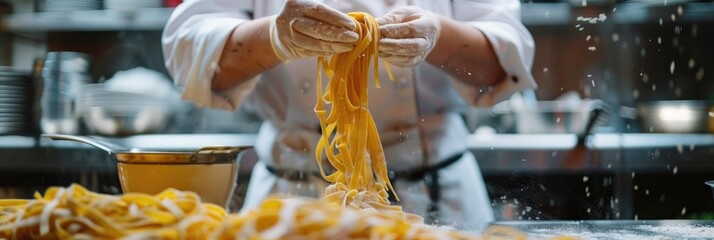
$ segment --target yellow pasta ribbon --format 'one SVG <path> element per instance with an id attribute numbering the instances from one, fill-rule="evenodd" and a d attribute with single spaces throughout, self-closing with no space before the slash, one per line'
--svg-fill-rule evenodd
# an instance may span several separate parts
<path id="1" fill-rule="evenodd" d="M 389 192 L 399 199 L 389 179 L 384 154 L 374 120 L 368 109 L 369 69 L 372 65 L 376 88 L 380 86 L 378 70 L 378 55 L 379 27 L 376 21 L 371 15 L 360 11 L 347 14 L 356 22 L 356 31 L 360 37 L 352 51 L 335 55 L 328 60 L 325 56 L 318 57 L 317 102 L 315 106 L 315 112 L 320 122 L 322 135 L 317 144 L 315 156 L 323 177 L 333 185 L 326 191 L 327 199 L 339 205 L 361 208 L 368 207 L 386 211 L 402 211 L 398 206 L 391 206 L 388 199 Z M 335 171 L 328 175 L 323 166 L 323 155 Z M 323 91 L 322 70 L 330 78 L 325 91 Z M 421 218 L 409 216 L 413 220 L 421 222 Z M 326 103 L 331 107 L 329 114 L 325 107 Z M 394 78 L 389 70 L 390 79 Z"/>

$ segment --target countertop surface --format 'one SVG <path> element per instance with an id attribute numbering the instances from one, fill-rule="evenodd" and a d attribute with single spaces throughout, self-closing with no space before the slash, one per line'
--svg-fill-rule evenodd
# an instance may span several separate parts
<path id="1" fill-rule="evenodd" d="M 693 146 L 714 146 L 714 134 L 640 134 L 626 133 L 622 134 L 608 133 L 606 134 L 594 134 L 589 137 L 586 146 L 590 149 L 597 150 L 622 149 L 682 147 L 689 148 Z M 165 148 L 178 149 L 194 149 L 210 145 L 253 145 L 256 140 L 256 134 L 247 133 L 235 134 L 164 134 L 140 135 L 121 138 L 104 137 L 104 139 L 130 147 L 157 149 Z M 466 140 L 468 145 L 472 150 L 493 149 L 550 150 L 564 150 L 571 149 L 576 146 L 577 138 L 576 134 L 470 134 Z M 84 144 L 62 141 L 54 141 L 47 139 L 38 139 L 26 136 L 0 136 L 0 149 L 7 148 L 31 148 L 37 146 L 65 148 L 76 148 L 92 147 Z"/>
<path id="2" fill-rule="evenodd" d="M 574 236 L 584 240 L 595 239 L 601 240 L 608 239 L 618 240 L 625 239 L 714 239 L 714 220 L 606 220 L 594 220 L 590 221 L 515 221 L 495 222 L 490 226 L 506 226 L 514 228 L 528 235 L 528 239 L 551 239 L 558 236 Z"/>
<path id="3" fill-rule="evenodd" d="M 584 148 L 576 151 L 577 136 L 573 134 L 471 134 L 465 139 L 469 148 L 476 156 L 479 162 L 488 160 L 489 164 L 482 164 L 483 171 L 504 169 L 510 171 L 521 168 L 531 170 L 538 168 L 556 170 L 565 166 L 573 166 L 588 170 L 597 165 L 606 170 L 620 166 L 648 167 L 660 168 L 676 160 L 678 164 L 685 164 L 698 167 L 714 167 L 708 156 L 714 155 L 714 135 L 710 134 L 594 134 L 589 137 Z M 52 169 L 59 165 L 68 169 L 102 167 L 114 165 L 109 154 L 88 144 L 66 141 L 55 141 L 43 138 L 24 136 L 0 136 L 0 169 L 8 170 L 17 169 Z M 205 146 L 238 146 L 253 145 L 256 141 L 256 135 L 249 133 L 233 134 L 167 134 L 141 135 L 119 138 L 102 138 L 109 141 L 126 147 L 147 150 L 163 150 L 194 151 Z"/>

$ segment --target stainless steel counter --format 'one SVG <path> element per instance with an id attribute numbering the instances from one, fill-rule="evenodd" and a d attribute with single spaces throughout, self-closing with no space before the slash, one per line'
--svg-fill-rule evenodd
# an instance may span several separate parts
<path id="1" fill-rule="evenodd" d="M 702 183 L 711 177 L 714 170 L 714 135 L 704 134 L 595 134 L 587 142 L 586 147 L 576 148 L 576 136 L 569 134 L 480 134 L 470 136 L 465 140 L 476 157 L 488 187 L 498 219 L 621 219 L 696 218 L 695 214 L 707 214 L 714 211 L 711 199 L 711 191 Z M 115 193 L 118 185 L 115 162 L 102 150 L 80 143 L 16 136 L 1 136 L 0 141 L 0 190 L 4 187 L 15 187 L 30 195 L 33 190 L 52 185 L 65 185 L 76 182 L 103 192 Z M 192 150 L 209 145 L 248 145 L 256 143 L 255 134 L 159 134 L 106 139 L 126 146 L 138 148 Z M 249 177 L 251 165 L 241 168 Z"/>
<path id="2" fill-rule="evenodd" d="M 597 150 L 630 149 L 653 148 L 661 148 L 683 146 L 688 148 L 693 145 L 696 146 L 714 146 L 714 134 L 637 134 L 633 133 L 617 134 L 595 134 L 590 137 L 587 145 L 588 149 Z M 525 150 L 566 150 L 571 149 L 577 144 L 577 138 L 575 134 L 473 134 L 468 137 L 467 142 L 469 146 L 472 150 L 487 150 L 491 149 L 508 150 L 512 149 Z"/>
<path id="3" fill-rule="evenodd" d="M 587 144 L 588 149 L 597 150 L 626 149 L 674 147 L 682 146 L 686 148 L 693 146 L 714 146 L 714 134 L 635 134 L 631 133 L 619 134 L 593 134 Z M 473 150 L 509 150 L 513 149 L 528 150 L 565 150 L 572 149 L 577 142 L 576 135 L 572 134 L 472 134 L 466 140 L 469 147 Z M 156 148 L 170 147 L 175 148 L 194 148 L 214 144 L 222 145 L 251 144 L 255 143 L 256 134 L 164 134 L 140 135 L 123 138 L 105 138 L 129 146 Z M 0 149 L 15 148 L 28 148 L 36 145 L 36 138 L 24 136 L 0 136 Z M 84 144 L 80 144 L 53 141 L 41 139 L 40 144 L 49 147 L 78 147 Z"/>
<path id="4" fill-rule="evenodd" d="M 514 228 L 528 235 L 529 239 L 550 239 L 559 236 L 575 236 L 585 240 L 593 239 L 604 240 L 617 240 L 621 239 L 625 240 L 638 239 L 714 239 L 714 220 L 709 221 L 697 220 L 652 220 L 640 221 L 618 220 L 608 221 L 529 221 L 495 222 L 491 226 L 506 226 Z"/>
<path id="5" fill-rule="evenodd" d="M 584 152 L 574 152 L 577 137 L 573 134 L 472 134 L 466 140 L 469 147 L 476 155 L 478 160 L 485 163 L 480 167 L 490 170 L 506 169 L 510 171 L 521 169 L 528 170 L 571 169 L 600 167 L 606 169 L 621 167 L 625 164 L 631 167 L 658 167 L 671 161 L 694 158 L 700 159 L 685 162 L 689 164 L 714 164 L 710 161 L 701 161 L 709 156 L 714 156 L 714 135 L 708 134 L 595 134 L 589 140 Z M 59 151 L 66 155 L 70 152 L 82 151 L 102 153 L 101 151 L 85 144 L 62 141 L 54 141 L 23 136 L 0 136 L 0 169 L 20 168 L 24 165 L 38 166 L 43 165 L 50 167 L 68 156 L 52 156 Z M 123 138 L 107 138 L 107 140 L 130 147 L 149 149 L 167 149 L 190 150 L 209 145 L 253 145 L 256 140 L 256 134 L 158 134 L 156 135 L 142 135 Z M 581 158 L 577 161 L 573 162 L 573 158 Z M 88 159 L 75 159 L 84 162 Z"/>

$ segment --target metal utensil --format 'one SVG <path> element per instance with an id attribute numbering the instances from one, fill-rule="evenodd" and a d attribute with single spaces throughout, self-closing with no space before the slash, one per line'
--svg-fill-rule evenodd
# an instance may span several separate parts
<path id="1" fill-rule="evenodd" d="M 664 133 L 708 133 L 708 122 L 710 117 L 709 110 L 713 103 L 702 100 L 675 100 L 673 101 L 657 101 L 640 103 L 637 108 L 637 113 L 643 132 Z"/>
<path id="2" fill-rule="evenodd" d="M 107 152 L 117 160 L 118 173 L 123 192 L 140 192 L 150 194 L 157 194 L 169 188 L 195 192 L 204 200 L 227 208 L 229 200 L 232 196 L 235 188 L 238 171 L 238 156 L 253 146 L 236 146 L 232 147 L 214 146 L 204 147 L 194 151 L 146 151 L 134 148 L 129 148 L 98 138 L 83 136 L 56 134 L 45 134 L 41 136 L 55 140 L 66 140 L 84 143 L 94 146 Z"/>
<path id="3" fill-rule="evenodd" d="M 199 164 L 222 163 L 235 162 L 239 153 L 252 148 L 252 146 L 206 146 L 192 152 L 174 151 L 146 151 L 136 148 L 130 148 L 106 141 L 95 137 L 71 135 L 59 134 L 44 134 L 41 136 L 54 140 L 65 140 L 79 142 L 91 145 L 108 152 L 119 162 L 132 163 L 149 163 L 172 164 Z"/>
<path id="4" fill-rule="evenodd" d="M 596 127 L 604 124 L 607 120 L 608 106 L 605 102 L 597 99 L 592 100 L 564 101 L 561 100 L 551 101 L 539 101 L 534 109 L 523 106 L 516 105 L 512 106 L 506 102 L 498 104 L 490 110 L 491 115 L 498 119 L 496 124 L 498 129 L 505 133 L 525 133 L 529 134 L 540 133 L 552 134 L 553 133 L 569 133 L 576 134 L 580 137 L 586 136 Z"/>
<path id="5" fill-rule="evenodd" d="M 41 75 L 43 87 L 42 96 L 40 100 L 41 112 L 41 119 L 40 124 L 44 133 L 55 134 L 77 134 L 79 131 L 79 116 L 76 111 L 75 102 L 78 87 L 91 81 L 91 76 L 89 76 L 90 55 L 78 52 L 47 52 L 42 68 Z"/>

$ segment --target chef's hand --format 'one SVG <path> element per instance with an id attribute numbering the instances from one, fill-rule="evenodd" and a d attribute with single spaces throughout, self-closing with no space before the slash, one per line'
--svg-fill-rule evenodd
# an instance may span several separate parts
<path id="1" fill-rule="evenodd" d="M 403 66 L 413 66 L 424 60 L 429 53 L 434 47 L 436 42 L 439 37 L 441 26 L 437 15 L 426 10 L 412 6 L 408 6 L 395 9 L 377 19 L 380 26 L 379 56 L 386 61 L 393 64 Z"/>
<path id="2" fill-rule="evenodd" d="M 346 14 L 338 11 L 318 2 L 310 0 L 287 0 L 279 14 L 271 20 L 270 38 L 273 49 L 277 56 L 283 61 L 316 56 L 329 55 L 350 51 L 353 49 L 353 43 L 357 41 L 359 37 L 355 30 L 356 26 L 353 20 Z"/>

